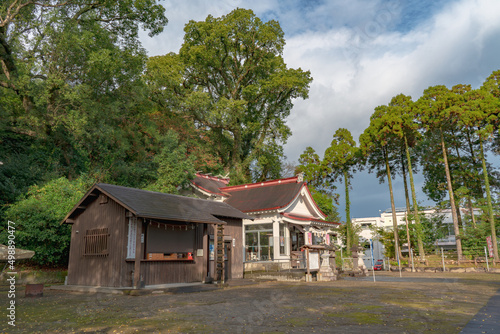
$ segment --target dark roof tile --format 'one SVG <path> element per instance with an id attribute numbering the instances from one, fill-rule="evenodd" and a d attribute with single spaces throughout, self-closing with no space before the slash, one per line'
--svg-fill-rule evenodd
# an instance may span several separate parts
<path id="1" fill-rule="evenodd" d="M 106 194 L 131 211 L 139 217 L 157 219 L 205 223 L 220 223 L 220 218 L 226 217 L 230 218 L 251 219 L 247 215 L 225 203 L 199 199 L 187 197 L 120 186 L 101 183 L 97 183 L 94 188 Z M 66 217 L 70 218 L 75 209 Z"/>
<path id="2" fill-rule="evenodd" d="M 259 187 L 242 188 L 232 189 L 229 187 L 222 190 L 231 196 L 224 202 L 244 212 L 262 211 L 287 207 L 298 194 L 301 189 L 305 184 L 304 182 L 298 183 L 289 183 L 270 185 Z"/>

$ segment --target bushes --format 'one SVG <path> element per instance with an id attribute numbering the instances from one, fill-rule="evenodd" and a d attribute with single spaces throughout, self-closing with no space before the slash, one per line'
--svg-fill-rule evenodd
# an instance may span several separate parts
<path id="1" fill-rule="evenodd" d="M 42 186 L 32 186 L 25 196 L 7 208 L 4 216 L 15 223 L 16 230 L 15 237 L 16 247 L 35 251 L 35 256 L 31 259 L 35 263 L 46 266 L 58 266 L 67 265 L 69 250 L 71 226 L 64 224 L 60 224 L 62 220 L 75 204 L 80 200 L 93 182 L 84 176 L 72 182 L 63 177 L 51 181 Z M 0 236 L 0 243 L 5 243 L 7 239 L 6 229 L 7 221 L 3 221 Z"/>

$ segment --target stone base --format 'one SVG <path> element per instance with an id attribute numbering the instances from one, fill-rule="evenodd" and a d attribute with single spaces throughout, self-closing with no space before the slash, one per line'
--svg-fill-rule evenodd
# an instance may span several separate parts
<path id="1" fill-rule="evenodd" d="M 317 274 L 317 280 L 320 281 L 336 281 L 337 279 L 337 274 L 336 276 L 333 272 L 327 273 L 329 272 L 321 273 L 321 272 Z"/>

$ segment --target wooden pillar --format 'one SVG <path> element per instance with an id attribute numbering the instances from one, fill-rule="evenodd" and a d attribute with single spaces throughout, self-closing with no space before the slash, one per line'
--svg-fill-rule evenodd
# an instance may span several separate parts
<path id="1" fill-rule="evenodd" d="M 141 242 L 142 226 L 142 219 L 140 219 L 136 217 L 133 218 L 136 220 L 136 250 L 135 254 L 134 273 L 134 281 L 133 288 L 137 290 L 140 286 L 141 271 L 140 273 L 142 255 L 142 246 Z"/>

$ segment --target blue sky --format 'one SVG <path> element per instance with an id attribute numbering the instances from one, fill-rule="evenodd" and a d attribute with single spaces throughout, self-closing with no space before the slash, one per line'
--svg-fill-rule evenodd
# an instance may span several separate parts
<path id="1" fill-rule="evenodd" d="M 295 162 L 306 147 L 312 146 L 320 156 L 330 144 L 333 133 L 340 127 L 348 128 L 356 139 L 369 124 L 369 119 L 375 107 L 388 103 L 393 96 L 402 93 L 418 99 L 426 87 L 441 84 L 451 86 L 461 83 L 478 87 L 492 71 L 500 69 L 500 1 L 496 0 L 413 0 L 333 0 L 329 1 L 269 0 L 168 0 L 159 2 L 165 6 L 169 24 L 160 36 L 149 38 L 146 33 L 141 35 L 142 43 L 151 56 L 178 51 L 182 43 L 184 25 L 190 20 L 204 20 L 207 15 L 222 16 L 237 7 L 251 9 L 264 21 L 272 19 L 277 20 L 285 33 L 286 45 L 283 56 L 289 67 L 310 70 L 313 78 L 308 99 L 295 101 L 293 110 L 287 122 L 293 134 L 284 148 L 289 161 Z M 374 174 L 358 173 L 353 181 L 351 197 L 353 217 L 373 216 L 390 207 L 387 183 L 380 185 Z M 404 194 L 401 178 L 394 181 L 396 206 L 404 206 Z M 424 204 L 431 204 L 421 192 L 417 199 Z M 343 215 L 342 202 L 339 211 Z"/>

